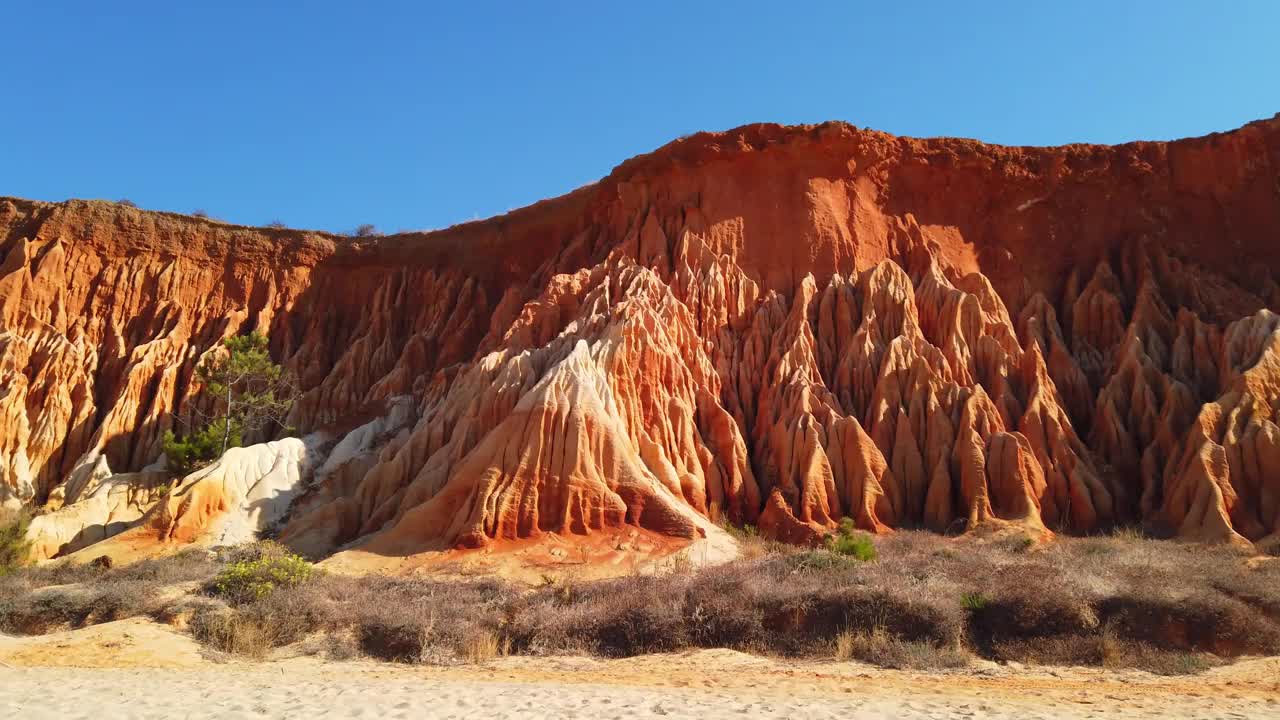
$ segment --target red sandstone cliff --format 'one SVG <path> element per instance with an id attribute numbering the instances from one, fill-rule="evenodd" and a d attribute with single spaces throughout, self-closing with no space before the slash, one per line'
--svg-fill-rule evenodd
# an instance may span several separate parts
<path id="1" fill-rule="evenodd" d="M 1280 116 L 1232 132 L 1168 143 L 1012 149 L 963 140 L 898 138 L 837 123 L 802 127 L 759 125 L 693 136 L 629 161 L 595 185 L 503 216 L 438 232 L 358 240 L 295 231 L 248 228 L 95 202 L 0 201 L 0 494 L 7 505 L 59 505 L 79 499 L 89 478 L 139 470 L 158 459 L 160 435 L 189 405 L 188 392 L 199 356 L 225 335 L 259 328 L 305 389 L 293 422 L 347 449 L 315 476 L 289 512 L 284 539 L 317 554 L 345 546 L 386 556 L 556 533 L 575 537 L 628 526 L 673 538 L 701 537 L 714 521 L 754 522 L 776 537 L 806 543 L 847 515 L 868 531 L 921 526 L 941 531 L 1013 523 L 1038 531 L 1082 533 L 1131 522 L 1201 540 L 1256 540 L 1280 532 L 1280 249 Z M 219 493 L 181 491 L 153 510 L 135 533 L 181 538 L 229 504 Z M 365 424 L 406 395 L 412 412 L 398 423 Z"/>

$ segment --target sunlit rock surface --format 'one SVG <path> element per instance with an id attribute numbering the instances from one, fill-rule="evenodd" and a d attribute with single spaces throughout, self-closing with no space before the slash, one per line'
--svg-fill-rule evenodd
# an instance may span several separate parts
<path id="1" fill-rule="evenodd" d="M 96 202 L 0 201 L 0 497 L 6 508 L 47 507 L 72 518 L 39 550 L 42 557 L 71 550 L 102 527 L 136 524 L 112 543 L 150 532 L 165 543 L 240 541 L 270 525 L 309 555 L 360 552 L 387 557 L 548 537 L 583 539 L 629 527 L 678 544 L 719 540 L 718 522 L 752 523 L 779 540 L 812 544 L 846 516 L 870 532 L 917 526 L 943 532 L 1014 526 L 1045 537 L 1133 524 L 1192 539 L 1246 543 L 1280 533 L 1280 141 L 1280 119 L 1205 138 L 1104 147 L 1008 148 L 963 140 L 899 138 L 838 123 L 800 127 L 758 125 L 692 136 L 628 161 L 593 186 L 495 218 L 431 233 L 356 240 L 300 231 L 250 228 Z M 203 478 L 187 478 L 142 517 L 121 473 L 135 473 L 158 460 L 162 433 L 192 411 L 191 380 L 200 358 L 224 336 L 255 329 L 270 334 L 273 355 L 297 376 L 304 391 L 290 422 L 311 440 L 283 439 L 230 453 Z"/>

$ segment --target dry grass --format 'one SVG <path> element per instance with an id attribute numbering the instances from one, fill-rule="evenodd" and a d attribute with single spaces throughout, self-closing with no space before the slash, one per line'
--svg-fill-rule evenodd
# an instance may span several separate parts
<path id="1" fill-rule="evenodd" d="M 474 664 L 480 664 L 504 654 L 503 647 L 510 648 L 510 642 L 503 643 L 495 633 L 482 629 L 476 629 L 462 640 L 461 654 L 467 663 Z"/>
<path id="2" fill-rule="evenodd" d="M 411 663 L 426 660 L 426 651 L 431 640 L 433 626 L 429 623 L 423 625 L 373 619 L 368 619 L 358 624 L 359 647 L 362 652 L 369 656 L 389 661 Z"/>
<path id="3" fill-rule="evenodd" d="M 218 650 L 261 659 L 278 647 L 308 647 L 335 657 L 368 656 L 396 662 L 482 663 L 499 656 L 580 653 L 609 657 L 720 647 L 778 656 L 849 659 L 887 667 L 931 669 L 960 666 L 975 655 L 1001 661 L 1145 669 L 1164 674 L 1194 672 L 1243 654 L 1280 654 L 1280 562 L 1249 563 L 1237 550 L 1149 540 L 1130 533 L 1057 542 L 1029 548 L 1015 539 L 996 542 L 910 532 L 874 538 L 876 561 L 861 561 L 837 553 L 766 545 L 748 558 L 715 567 L 591 582 L 572 577 L 547 577 L 539 587 L 518 587 L 496 580 L 440 581 L 424 578 L 322 576 L 231 607 L 207 597 L 176 604 L 157 591 L 176 582 L 205 583 L 226 565 L 277 556 L 277 546 L 261 545 L 218 554 L 195 553 L 118 568 L 32 568 L 0 579 L 0 626 L 10 632 L 43 632 L 140 614 L 165 619 L 186 613 L 193 635 Z"/>
<path id="4" fill-rule="evenodd" d="M 837 635 L 833 643 L 833 655 L 836 660 L 845 661 L 853 659 L 859 638 L 854 632 L 846 630 Z"/>
<path id="5" fill-rule="evenodd" d="M 212 611 L 197 614 L 190 623 L 189 630 L 195 638 L 217 650 L 256 659 L 263 659 L 275 645 L 272 640 L 272 629 L 262 624 L 259 620 L 234 611 Z"/>
<path id="6" fill-rule="evenodd" d="M 341 640 L 330 654 L 344 655 L 356 650 L 369 656 L 390 661 L 446 663 L 481 660 L 488 645 L 493 644 L 499 654 L 507 641 L 499 632 L 503 609 L 518 596 L 514 588 L 489 580 L 470 582 L 442 582 L 412 578 L 320 576 L 300 586 L 280 588 L 263 599 L 236 607 L 235 613 L 271 630 L 266 634 L 271 648 L 291 645 L 318 633 Z"/>
<path id="7" fill-rule="evenodd" d="M 1274 536 L 1269 541 L 1259 544 L 1258 550 L 1261 554 L 1272 557 L 1280 557 L 1280 536 Z"/>
<path id="8" fill-rule="evenodd" d="M 0 631 L 19 634 L 39 634 L 139 616 L 159 617 L 165 614 L 169 604 L 162 595 L 164 590 L 175 585 L 206 580 L 216 572 L 218 564 L 204 551 L 188 551 L 168 557 L 142 561 L 116 570 L 89 565 L 74 566 L 66 565 L 27 568 L 0 578 Z"/>
<path id="9" fill-rule="evenodd" d="M 767 539 L 760 535 L 757 527 L 753 525 L 739 525 L 723 520 L 718 526 L 736 540 L 741 558 L 745 560 L 754 560 L 773 554 L 791 552 L 794 548 L 778 541 Z"/>
<path id="10" fill-rule="evenodd" d="M 899 669 L 942 669 L 968 666 L 970 658 L 959 646 L 940 646 L 925 642 L 903 640 L 892 635 L 881 626 L 870 630 L 856 631 L 846 630 L 838 634 L 833 641 L 833 655 L 836 660 L 843 661 L 855 660 L 883 667 Z"/>

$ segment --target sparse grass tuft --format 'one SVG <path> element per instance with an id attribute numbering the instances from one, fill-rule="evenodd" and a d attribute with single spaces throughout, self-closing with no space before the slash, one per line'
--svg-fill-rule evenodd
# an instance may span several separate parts
<path id="1" fill-rule="evenodd" d="M 578 599 L 580 592 L 580 583 L 573 574 L 556 575 L 544 574 L 541 579 L 541 587 L 549 591 L 554 599 L 561 605 L 570 605 Z"/>
<path id="2" fill-rule="evenodd" d="M 504 654 L 502 650 L 502 644 L 496 634 L 488 630 L 478 628 L 469 633 L 462 641 L 462 656 L 468 664 L 480 664 Z M 509 640 L 506 645 L 509 647 Z"/>
<path id="3" fill-rule="evenodd" d="M 794 547 L 772 540 L 763 537 L 755 525 L 747 524 L 737 525 L 725 520 L 720 523 L 720 527 L 738 542 L 740 557 L 747 560 L 756 559 L 773 554 L 785 553 L 794 551 Z"/>
<path id="4" fill-rule="evenodd" d="M 1121 526 L 1113 529 L 1109 536 L 1112 539 L 1121 542 L 1139 542 L 1147 539 L 1146 535 L 1140 527 L 1130 526 Z"/>
<path id="5" fill-rule="evenodd" d="M 856 632 L 846 630 L 837 636 L 835 642 L 835 657 L 840 660 L 857 660 L 882 667 L 901 669 L 931 670 L 961 667 L 968 665 L 970 659 L 959 648 L 952 646 L 939 646 L 926 642 L 905 640 L 892 636 L 882 628 L 874 628 L 868 631 Z"/>
<path id="6" fill-rule="evenodd" d="M 858 640 L 857 636 L 853 631 L 845 630 L 836 636 L 833 645 L 833 654 L 836 660 L 845 661 L 853 659 Z"/>
<path id="7" fill-rule="evenodd" d="M 737 525 L 726 521 L 720 525 L 729 535 L 740 542 L 752 542 L 758 540 L 760 537 L 758 528 L 754 525 L 747 524 Z"/>
<path id="8" fill-rule="evenodd" d="M 268 632 L 261 624 L 254 619 L 232 610 L 224 611 L 208 611 L 197 613 L 192 619 L 189 625 L 189 630 L 196 639 L 217 650 L 228 653 L 256 659 L 264 659 L 272 647 Z"/>
<path id="9" fill-rule="evenodd" d="M 996 544 L 1002 551 L 1017 554 L 1030 552 L 1036 545 L 1036 540 L 1028 535 L 1016 535 L 998 540 Z"/>
<path id="10" fill-rule="evenodd" d="M 837 554 L 828 550 L 812 550 L 785 556 L 785 562 L 796 571 L 821 573 L 848 568 L 857 563 L 854 559 L 846 556 Z"/>

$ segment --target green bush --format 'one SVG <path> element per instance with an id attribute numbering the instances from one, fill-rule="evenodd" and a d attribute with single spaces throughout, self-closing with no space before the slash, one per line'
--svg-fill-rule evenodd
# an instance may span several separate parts
<path id="1" fill-rule="evenodd" d="M 869 534 L 863 533 L 856 530 L 852 520 L 846 517 L 841 521 L 838 531 L 833 535 L 828 536 L 826 540 L 827 549 L 836 554 L 853 558 L 866 562 L 877 560 L 877 550 Z"/>
<path id="2" fill-rule="evenodd" d="M 183 477 L 215 461 L 220 455 L 223 442 L 224 428 L 211 425 L 178 439 L 172 431 L 166 431 L 162 441 L 162 449 L 166 457 L 168 471 L 176 477 Z M 228 446 L 235 447 L 241 445 L 241 436 L 239 427 L 232 427 Z"/>
<path id="3" fill-rule="evenodd" d="M 25 538 L 29 523 L 29 517 L 23 513 L 0 528 L 0 576 L 6 575 L 26 565 L 29 559 L 30 542 Z"/>
<path id="4" fill-rule="evenodd" d="M 877 551 L 870 537 L 863 535 L 855 535 L 853 536 L 838 536 L 831 541 L 829 546 L 831 551 L 842 556 L 849 556 L 862 561 L 873 561 L 877 559 Z"/>
<path id="5" fill-rule="evenodd" d="M 960 601 L 961 606 L 966 610 L 973 612 L 984 610 L 991 602 L 990 598 L 982 592 L 966 592 L 961 596 Z"/>
<path id="6" fill-rule="evenodd" d="M 294 587 L 307 582 L 315 575 L 315 568 L 300 556 L 289 554 L 264 556 L 257 559 L 232 562 L 214 578 L 211 584 L 212 594 L 221 597 L 234 604 L 246 604 L 266 598 L 279 588 Z"/>

